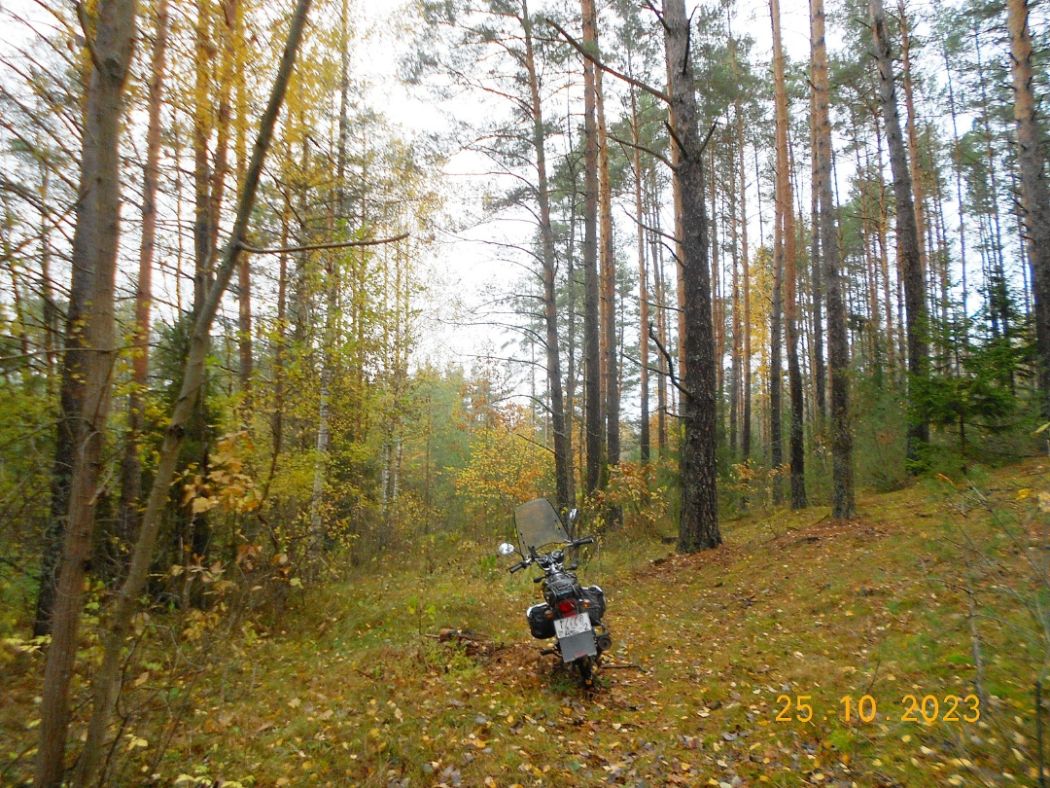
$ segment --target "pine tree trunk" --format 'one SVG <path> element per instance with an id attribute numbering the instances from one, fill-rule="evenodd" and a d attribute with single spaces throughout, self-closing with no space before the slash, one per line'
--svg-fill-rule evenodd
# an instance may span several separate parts
<path id="1" fill-rule="evenodd" d="M 829 354 L 833 497 L 832 516 L 838 519 L 850 519 L 855 513 L 853 478 L 852 439 L 849 402 L 849 349 L 845 307 L 843 298 L 832 180 L 831 153 L 831 130 L 829 114 L 828 62 L 825 35 L 825 17 L 823 0 L 811 0 L 812 86 L 814 94 L 815 156 L 817 160 L 817 179 L 813 187 L 819 195 L 819 230 L 828 304 L 828 346 Z"/>
<path id="2" fill-rule="evenodd" d="M 1026 0 L 1007 0 L 1007 20 L 1011 43 L 1011 68 L 1014 91 L 1014 115 L 1017 127 L 1018 165 L 1021 181 L 1021 193 L 1033 279 L 1034 308 L 1039 362 L 1039 382 L 1042 395 L 1043 418 L 1050 418 L 1050 195 L 1043 172 L 1045 165 L 1040 146 L 1040 130 L 1036 116 L 1036 103 L 1033 90 L 1032 43 L 1028 25 L 1029 7 Z"/>
<path id="3" fill-rule="evenodd" d="M 956 186 L 956 209 L 958 217 L 958 235 L 960 246 L 960 283 L 961 309 L 958 344 L 966 345 L 968 341 L 968 275 L 967 252 L 965 226 L 966 214 L 963 192 L 962 156 L 959 139 L 957 114 L 949 55 L 946 46 L 941 50 L 944 61 L 952 130 L 952 160 Z"/>
<path id="4" fill-rule="evenodd" d="M 601 287 L 600 310 L 605 427 L 606 441 L 606 463 L 610 466 L 617 465 L 620 459 L 619 404 L 619 384 L 618 379 L 619 361 L 616 316 L 616 276 L 614 250 L 611 183 L 609 169 L 609 151 L 604 106 L 603 73 L 598 69 L 595 74 L 595 87 L 599 166 L 599 195 L 600 281 Z M 610 513 L 613 522 L 620 520 L 616 511 Z M 594 44 L 597 51 L 597 36 Z"/>
<path id="5" fill-rule="evenodd" d="M 602 428 L 601 377 L 598 251 L 598 148 L 596 110 L 596 88 L 595 67 L 591 60 L 584 58 L 584 85 L 585 105 L 584 114 L 585 160 L 584 189 L 585 194 L 584 217 L 583 263 L 585 284 L 584 327 L 584 376 L 586 443 L 586 477 L 585 492 L 589 495 L 599 486 L 602 463 Z M 596 48 L 596 24 L 594 0 L 581 0 L 583 24 L 583 44 L 593 52 Z"/>
<path id="6" fill-rule="evenodd" d="M 907 152 L 903 141 L 897 104 L 893 65 L 883 9 L 881 0 L 869 0 L 875 56 L 879 72 L 879 89 L 886 130 L 886 138 L 890 159 L 896 208 L 897 253 L 903 280 L 906 315 L 906 329 L 909 381 L 908 385 L 909 399 L 907 458 L 912 469 L 918 469 L 924 447 L 929 443 L 929 426 L 924 414 L 925 409 L 919 397 L 924 396 L 924 384 L 928 374 L 928 321 L 925 292 Z"/>
<path id="7" fill-rule="evenodd" d="M 827 376 L 824 347 L 824 324 L 823 309 L 825 297 L 822 272 L 823 262 L 821 257 L 819 228 L 820 220 L 820 198 L 816 185 L 819 179 L 818 169 L 819 163 L 816 155 L 817 143 L 816 109 L 815 105 L 816 95 L 815 91 L 811 91 L 811 116 L 810 120 L 811 138 L 811 237 L 810 242 L 813 339 L 813 369 L 815 404 L 818 428 L 822 430 L 826 420 L 826 382 Z M 811 73 L 814 68 L 811 60 Z"/>
<path id="8" fill-rule="evenodd" d="M 781 225 L 781 212 L 779 208 L 779 190 L 776 190 L 774 226 L 773 280 L 771 299 L 769 345 L 769 440 L 771 469 L 774 473 L 772 484 L 772 496 L 774 504 L 779 504 L 783 498 L 783 487 L 780 473 L 783 463 L 782 424 L 782 352 L 781 347 L 783 299 L 783 233 Z"/>
<path id="9" fill-rule="evenodd" d="M 927 229 L 924 182 L 920 158 L 917 122 L 913 89 L 910 27 L 904 0 L 898 0 L 898 21 L 901 37 L 901 58 L 902 72 L 901 76 L 905 102 L 907 143 L 909 158 L 912 193 L 914 207 L 920 269 L 924 275 L 924 282 L 929 270 L 929 260 L 924 247 L 924 239 Z"/>
<path id="10" fill-rule="evenodd" d="M 210 97 L 209 51 L 214 47 L 210 39 L 211 0 L 196 0 L 196 11 L 194 54 L 193 133 L 194 222 L 193 227 L 194 251 L 194 290 L 193 315 L 197 315 L 210 281 L 208 267 L 210 256 L 211 232 L 210 167 L 208 145 L 212 132 Z"/>
<path id="11" fill-rule="evenodd" d="M 148 386 L 150 318 L 152 298 L 151 284 L 156 230 L 156 198 L 158 187 L 161 125 L 160 116 L 164 86 L 168 32 L 168 0 L 159 0 L 156 9 L 156 24 L 148 90 L 148 117 L 146 135 L 146 159 L 143 178 L 142 222 L 135 304 L 135 325 L 131 388 L 128 401 L 128 426 L 121 468 L 121 495 L 117 529 L 114 535 L 119 541 L 119 549 L 112 545 L 103 548 L 115 569 L 122 565 L 124 550 L 132 541 L 138 529 L 142 480 L 140 454 L 140 439 L 143 426 L 143 398 Z"/>
<path id="12" fill-rule="evenodd" d="M 803 390 L 798 348 L 797 283 L 797 247 L 791 179 L 791 168 L 788 150 L 788 103 L 786 90 L 784 56 L 781 41 L 779 0 L 770 0 L 773 38 L 774 86 L 776 110 L 777 204 L 782 262 L 777 264 L 778 278 L 782 278 L 785 286 L 785 321 L 789 385 L 791 401 L 790 468 L 791 507 L 797 509 L 807 506 L 804 476 L 804 413 Z"/>
<path id="13" fill-rule="evenodd" d="M 1010 307 L 1005 270 L 999 202 L 1000 187 L 996 160 L 995 139 L 991 125 L 991 105 L 987 90 L 987 81 L 982 56 L 979 30 L 975 28 L 973 36 L 981 104 L 980 120 L 985 143 L 984 150 L 988 170 L 991 217 L 991 224 L 988 241 L 985 245 L 988 250 L 988 305 L 993 325 L 993 332 L 996 336 L 1008 334 L 1010 319 Z"/>
<path id="14" fill-rule="evenodd" d="M 746 169 L 744 163 L 744 125 L 743 112 L 738 100 L 735 111 L 737 132 L 737 174 L 740 186 L 741 250 L 743 289 L 743 392 L 741 435 L 741 455 L 743 462 L 749 463 L 751 457 L 752 383 L 751 312 L 751 281 L 748 239 L 747 193 Z"/>
<path id="15" fill-rule="evenodd" d="M 576 260 L 577 190 L 577 175 L 575 166 L 571 161 L 568 165 L 569 179 L 573 186 L 570 202 L 568 222 L 568 247 L 566 253 L 567 323 L 567 340 L 564 421 L 569 443 L 570 487 L 570 500 L 576 502 L 575 492 L 577 485 L 577 472 L 582 473 L 585 463 L 582 455 L 575 461 L 572 446 L 572 438 L 574 426 L 576 391 L 576 297 L 577 285 L 575 269 Z M 582 434 L 578 450 L 582 453 L 584 441 Z M 571 128 L 568 135 L 571 144 Z"/>
<path id="16" fill-rule="evenodd" d="M 718 236 L 719 213 L 717 204 L 718 194 L 715 174 L 715 160 L 712 152 L 709 156 L 709 168 L 711 176 L 706 179 L 710 208 L 708 215 L 708 225 L 710 244 L 710 269 L 712 300 L 712 317 L 713 327 L 716 417 L 716 424 L 725 424 L 720 412 L 723 406 L 724 390 L 724 339 L 725 331 L 724 306 L 721 291 L 720 258 Z"/>
<path id="17" fill-rule="evenodd" d="M 737 136 L 730 144 L 730 150 L 727 163 L 729 172 L 728 185 L 728 219 L 731 232 L 732 341 L 731 348 L 731 376 L 729 398 L 729 454 L 731 462 L 737 462 L 738 457 L 742 366 L 741 360 L 742 346 L 741 332 L 743 328 L 741 312 L 740 249 L 740 235 L 742 223 L 738 207 L 739 196 L 737 174 L 737 162 L 740 154 L 738 149 L 742 142 Z M 734 67 L 736 63 L 736 39 L 731 37 L 730 44 Z M 738 103 L 734 111 L 739 111 Z"/>
<path id="18" fill-rule="evenodd" d="M 537 192 L 540 224 L 547 380 L 550 397 L 550 414 L 553 434 L 557 498 L 559 511 L 569 510 L 573 503 L 573 480 L 571 435 L 566 426 L 561 374 L 555 275 L 557 266 L 554 235 L 551 221 L 550 200 L 546 161 L 544 121 L 533 44 L 532 24 L 526 0 L 522 0 L 522 24 L 525 42 L 525 63 L 529 81 L 532 122 L 532 143 L 535 153 L 538 185 Z"/>
<path id="19" fill-rule="evenodd" d="M 67 516 L 50 621 L 52 639 L 47 653 L 40 710 L 40 736 L 34 784 L 48 788 L 62 784 L 65 767 L 65 749 L 69 718 L 69 689 L 73 674 L 86 571 L 91 555 L 98 485 L 104 467 L 103 446 L 110 404 L 113 366 L 116 355 L 114 301 L 116 265 L 120 231 L 120 142 L 125 82 L 130 69 L 136 29 L 136 4 L 131 0 L 102 0 L 97 7 L 97 20 L 92 49 L 96 63 L 88 80 L 79 176 L 80 190 L 72 253 L 72 271 L 62 389 L 62 423 L 68 426 L 72 464 L 67 491 Z"/>
<path id="20" fill-rule="evenodd" d="M 680 451 L 680 466 L 682 490 L 678 552 L 693 552 L 718 546 L 722 541 L 718 525 L 715 450 L 716 446 L 714 348 L 708 254 L 707 219 L 704 198 L 703 144 L 700 138 L 693 72 L 689 52 L 690 31 L 683 0 L 663 0 L 664 35 L 670 102 L 670 125 L 678 139 L 670 145 L 681 144 L 679 164 L 674 176 L 679 185 L 682 228 L 686 231 L 679 237 L 683 254 L 680 264 L 684 295 L 684 334 L 679 338 L 684 349 L 685 363 L 681 371 L 682 393 L 680 407 L 683 435 Z"/>
<path id="21" fill-rule="evenodd" d="M 637 218 L 636 228 L 637 238 L 637 253 L 639 284 L 639 301 L 640 423 L 639 446 L 641 464 L 649 463 L 651 452 L 649 398 L 649 299 L 644 218 L 645 214 L 642 195 L 642 180 L 641 143 L 636 91 L 632 85 L 630 94 L 632 135 L 635 146 L 633 154 L 635 211 Z"/>

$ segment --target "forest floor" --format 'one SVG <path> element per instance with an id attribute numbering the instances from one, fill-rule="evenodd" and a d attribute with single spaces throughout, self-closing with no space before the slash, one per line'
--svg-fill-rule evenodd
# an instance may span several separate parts
<path id="1" fill-rule="evenodd" d="M 410 569 L 360 576 L 345 585 L 296 591 L 279 622 L 268 629 L 249 627 L 220 646 L 198 671 L 184 664 L 178 684 L 149 666 L 132 684 L 151 698 L 158 724 L 130 726 L 119 739 L 116 784 L 249 785 L 752 785 L 967 785 L 1034 784 L 1038 752 L 1032 691 L 1050 650 L 1038 616 L 1046 620 L 1050 493 L 1050 464 L 1035 460 L 953 481 L 941 475 L 893 493 L 862 495 L 856 522 L 832 522 L 825 507 L 760 513 L 724 523 L 725 547 L 701 554 L 675 557 L 659 539 L 617 535 L 580 570 L 581 581 L 604 586 L 614 649 L 593 690 L 585 691 L 530 638 L 522 612 L 538 592 L 527 572 L 508 577 L 488 546 L 464 544 L 454 560 L 426 575 Z M 0 783 L 19 780 L 31 762 L 36 660 L 0 680 Z M 470 630 L 481 642 L 443 642 L 434 637 L 443 627 Z M 977 672 L 984 699 L 977 722 L 972 720 Z M 846 721 L 842 697 L 851 696 L 851 720 Z"/>

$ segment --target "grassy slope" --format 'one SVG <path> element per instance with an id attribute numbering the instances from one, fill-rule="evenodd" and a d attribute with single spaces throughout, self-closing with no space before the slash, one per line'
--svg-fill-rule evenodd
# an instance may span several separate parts
<path id="1" fill-rule="evenodd" d="M 422 580 L 412 574 L 365 578 L 298 597 L 268 637 L 231 642 L 231 657 L 195 680 L 195 708 L 180 725 L 158 766 L 143 767 L 161 737 L 157 731 L 129 731 L 119 746 L 127 751 L 135 734 L 150 742 L 125 760 L 167 782 L 182 774 L 268 785 L 388 783 L 410 778 L 412 784 L 583 785 L 609 781 L 630 784 L 800 784 L 917 785 L 1031 783 L 1035 748 L 1031 687 L 1046 652 L 1022 604 L 1040 602 L 1023 542 L 1047 524 L 1036 493 L 1050 488 L 1046 465 L 1034 462 L 992 473 L 971 489 L 932 479 L 904 491 L 861 499 L 861 519 L 849 524 L 831 522 L 825 508 L 757 515 L 725 524 L 726 547 L 712 553 L 668 558 L 666 545 L 622 536 L 580 572 L 583 582 L 600 582 L 606 590 L 617 663 L 636 663 L 645 669 L 604 669 L 598 690 L 588 697 L 530 641 L 521 611 L 537 592 L 528 577 L 507 577 L 481 547 L 466 547 L 458 563 Z M 974 671 L 966 586 L 975 591 L 989 708 L 980 722 L 901 722 L 901 696 L 973 692 Z M 468 627 L 499 645 L 474 654 L 426 636 L 442 627 Z M 33 741 L 25 728 L 26 706 L 16 702 L 3 712 L 4 756 Z M 839 698 L 867 692 L 878 701 L 879 715 L 872 723 L 844 723 Z M 808 723 L 774 721 L 780 695 L 810 695 L 815 717 Z"/>

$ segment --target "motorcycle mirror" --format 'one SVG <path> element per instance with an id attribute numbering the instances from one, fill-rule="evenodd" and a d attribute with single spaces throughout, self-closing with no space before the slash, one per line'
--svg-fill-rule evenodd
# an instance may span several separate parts
<path id="1" fill-rule="evenodd" d="M 578 519 L 579 515 L 579 510 L 576 508 L 572 508 L 568 514 L 568 522 L 571 524 L 575 523 Z"/>
<path id="2" fill-rule="evenodd" d="M 497 550 L 499 555 L 504 556 L 510 556 L 516 552 L 516 548 L 512 544 L 504 542 L 499 545 Z"/>

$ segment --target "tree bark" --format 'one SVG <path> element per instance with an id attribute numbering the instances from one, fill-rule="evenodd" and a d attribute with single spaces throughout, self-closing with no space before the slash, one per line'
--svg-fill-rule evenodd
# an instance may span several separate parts
<path id="1" fill-rule="evenodd" d="M 960 274 L 961 318 L 959 330 L 959 338 L 964 346 L 968 343 L 968 272 L 965 230 L 966 211 L 963 196 L 963 182 L 962 159 L 958 129 L 958 116 L 955 99 L 951 67 L 947 47 L 942 48 L 952 130 L 952 159 L 955 178 L 958 221 L 957 230 L 960 246 Z"/>
<path id="2" fill-rule="evenodd" d="M 209 53 L 213 47 L 210 37 L 211 11 L 211 0 L 197 0 L 196 7 L 194 54 L 193 133 L 194 222 L 193 227 L 194 251 L 194 287 L 193 316 L 198 313 L 211 278 L 209 270 L 211 237 L 211 184 L 208 142 L 214 125 L 211 116 L 210 96 Z"/>
<path id="3" fill-rule="evenodd" d="M 601 288 L 600 310 L 604 404 L 606 447 L 605 460 L 608 466 L 618 465 L 620 458 L 619 405 L 619 385 L 618 381 L 619 361 L 616 319 L 616 280 L 612 212 L 612 188 L 609 170 L 609 151 L 604 106 L 603 73 L 600 69 L 595 72 L 595 86 L 599 179 L 599 236 L 600 284 Z M 609 511 L 610 523 L 619 521 L 618 511 Z M 598 51 L 597 30 L 595 30 L 594 48 Z"/>
<path id="4" fill-rule="evenodd" d="M 140 457 L 140 442 L 143 425 L 143 397 L 148 387 L 150 317 L 152 298 L 151 280 L 155 247 L 156 215 L 156 197 L 158 188 L 161 123 L 160 113 L 164 89 L 169 22 L 168 13 L 168 0 L 159 0 L 156 9 L 156 24 L 148 90 L 148 118 L 146 134 L 146 158 L 143 177 L 142 222 L 135 304 L 135 321 L 131 389 L 128 401 L 128 426 L 121 469 L 121 496 L 116 537 L 120 545 L 109 545 L 104 551 L 115 569 L 123 564 L 124 549 L 131 543 L 138 529 L 142 486 L 142 471 Z M 121 572 L 113 571 L 115 577 Z"/>
<path id="5" fill-rule="evenodd" d="M 897 255 L 903 276 L 909 380 L 908 384 L 909 400 L 907 455 L 910 469 L 917 471 L 923 450 L 929 441 L 929 428 L 920 397 L 925 396 L 924 386 L 928 373 L 928 316 L 926 307 L 925 284 L 922 269 L 908 158 L 901 131 L 891 52 L 886 30 L 885 15 L 881 0 L 869 0 L 869 6 L 875 55 L 879 73 L 879 88 L 891 166 L 896 212 Z"/>
<path id="6" fill-rule="evenodd" d="M 740 192 L 741 238 L 741 250 L 743 293 L 743 392 L 741 435 L 741 457 L 744 463 L 749 463 L 751 456 L 751 432 L 752 410 L 751 389 L 752 385 L 751 308 L 750 267 L 748 239 L 747 192 L 746 170 L 744 163 L 744 144 L 745 140 L 743 111 L 738 100 L 735 112 L 737 131 L 737 159 L 736 166 Z"/>
<path id="7" fill-rule="evenodd" d="M 251 260 L 250 255 L 242 255 L 238 268 L 238 337 L 239 375 L 242 397 L 241 408 L 241 420 L 245 429 L 251 430 L 254 406 L 252 386 L 253 364 Z M 246 125 L 248 118 L 248 102 L 243 52 L 247 44 L 244 37 L 244 3 L 239 0 L 234 0 L 233 17 L 234 21 L 231 40 L 233 47 L 234 78 L 236 94 L 235 149 L 237 165 L 236 181 L 238 193 L 242 190 L 247 162 L 246 139 Z"/>
<path id="8" fill-rule="evenodd" d="M 785 286 L 785 321 L 789 385 L 791 401 L 790 466 L 791 505 L 794 510 L 807 506 L 805 487 L 804 462 L 804 411 L 802 377 L 799 363 L 797 297 L 797 247 L 791 178 L 791 168 L 788 150 L 788 102 L 786 89 L 784 55 L 781 40 L 779 0 L 770 0 L 773 40 L 774 85 L 776 110 L 777 204 L 781 237 L 779 246 L 782 251 L 783 275 Z"/>
<path id="9" fill-rule="evenodd" d="M 781 472 L 783 463 L 782 422 L 782 352 L 781 348 L 783 299 L 783 233 L 780 225 L 779 190 L 775 190 L 775 201 L 773 267 L 773 279 L 771 299 L 769 343 L 769 429 L 770 463 L 774 472 L 772 494 L 773 502 L 778 505 L 783 499 Z"/>
<path id="10" fill-rule="evenodd" d="M 828 62 L 825 35 L 825 17 L 823 0 L 811 0 L 812 89 L 815 95 L 815 152 L 818 178 L 814 186 L 819 196 L 819 231 L 828 305 L 828 357 L 829 361 L 833 492 L 832 515 L 837 519 L 850 519 L 855 513 L 853 478 L 852 439 L 849 402 L 849 349 L 845 306 L 843 297 L 832 179 L 831 153 L 832 149 L 829 103 Z"/>
<path id="11" fill-rule="evenodd" d="M 114 287 L 120 228 L 120 138 L 123 115 L 123 94 L 131 62 L 136 29 L 136 5 L 134 0 L 102 0 L 97 9 L 97 27 L 91 47 L 93 62 L 87 88 L 80 170 L 80 196 L 73 242 L 72 275 L 63 379 L 62 422 L 69 426 L 73 464 L 69 480 L 67 517 L 51 622 L 52 641 L 48 649 L 41 703 L 40 739 L 34 784 L 50 788 L 62 784 L 65 765 L 65 748 L 69 717 L 69 689 L 75 660 L 85 574 L 90 559 L 99 479 L 104 466 L 102 452 L 110 401 L 115 348 Z"/>
<path id="12" fill-rule="evenodd" d="M 118 695 L 123 651 L 149 570 L 186 426 L 192 416 L 203 381 L 210 330 L 221 299 L 227 288 L 237 264 L 241 244 L 245 239 L 266 157 L 302 36 L 310 0 L 297 0 L 290 22 L 288 37 L 267 106 L 263 115 L 240 197 L 231 234 L 221 256 L 214 285 L 208 292 L 195 319 L 179 392 L 160 450 L 157 466 L 140 529 L 132 554 L 127 576 L 116 597 L 108 626 L 103 634 L 103 658 L 94 683 L 94 707 L 88 730 L 88 737 L 78 767 L 77 786 L 96 784 L 105 737 Z"/>
<path id="13" fill-rule="evenodd" d="M 729 402 L 729 455 L 732 462 L 736 462 L 738 455 L 738 437 L 740 417 L 741 355 L 742 350 L 741 337 L 742 328 L 739 265 L 740 231 L 741 222 L 737 208 L 737 173 L 736 169 L 737 153 L 733 144 L 730 149 L 728 160 L 729 177 L 728 184 L 728 219 L 731 232 L 731 270 L 732 310 L 731 325 L 732 333 Z M 735 40 L 731 39 L 730 44 L 735 51 Z"/>
<path id="14" fill-rule="evenodd" d="M 565 511 L 572 507 L 574 497 L 571 440 L 571 435 L 566 425 L 561 373 L 556 292 L 557 261 L 555 251 L 555 241 L 551 220 L 550 197 L 546 160 L 544 120 L 534 51 L 532 23 L 526 0 L 522 0 L 522 23 L 525 46 L 525 62 L 529 83 L 532 123 L 532 143 L 536 159 L 537 185 L 542 256 L 542 273 L 547 379 L 550 396 L 550 411 L 554 448 L 557 499 L 559 511 Z"/>
<path id="15" fill-rule="evenodd" d="M 1043 417 L 1050 418 L 1050 195 L 1043 173 L 1045 163 L 1040 146 L 1041 133 L 1036 114 L 1037 105 L 1033 89 L 1032 44 L 1028 21 L 1029 7 L 1026 0 L 1007 0 L 1007 21 L 1011 43 L 1011 69 L 1014 92 L 1014 116 L 1017 128 L 1018 166 L 1020 171 L 1022 204 L 1033 277 L 1034 308 L 1039 366 L 1039 382 L 1042 398 L 1041 404 Z"/>
<path id="16" fill-rule="evenodd" d="M 599 297 L 598 248 L 597 224 L 598 218 L 598 148 L 596 115 L 595 66 L 589 58 L 584 58 L 584 125 L 585 145 L 583 263 L 585 283 L 584 326 L 584 368 L 586 451 L 586 477 L 585 492 L 589 495 L 599 486 L 602 461 L 602 429 Z M 596 51 L 596 20 L 593 0 L 581 0 L 583 23 L 583 45 L 592 51 Z"/>
<path id="17" fill-rule="evenodd" d="M 640 396 L 640 460 L 643 465 L 650 461 L 651 449 L 649 400 L 649 302 L 648 279 L 644 222 L 645 213 L 642 194 L 642 177 L 641 142 L 636 90 L 632 85 L 630 92 L 632 135 L 635 146 L 633 153 L 635 210 L 637 218 L 636 228 L 639 287 L 639 324 Z"/>
<path id="18" fill-rule="evenodd" d="M 823 312 L 824 304 L 823 263 L 820 250 L 820 201 L 819 192 L 816 186 L 819 180 L 817 151 L 816 90 L 811 90 L 811 116 L 810 120 L 811 140 L 811 235 L 810 241 L 813 343 L 813 372 L 815 405 L 818 429 L 822 431 L 826 421 L 827 406 L 826 387 L 827 376 L 824 345 L 824 319 Z M 814 68 L 811 55 L 811 73 Z"/>
<path id="19" fill-rule="evenodd" d="M 911 42 L 910 29 L 905 0 L 897 0 L 899 18 L 898 22 L 901 35 L 901 60 L 906 116 L 906 129 L 911 181 L 920 269 L 924 276 L 924 282 L 929 269 L 929 263 L 923 242 L 927 227 L 923 178 L 919 150 L 918 127 L 916 115 L 912 74 Z"/>
<path id="20" fill-rule="evenodd" d="M 702 142 L 699 134 L 693 70 L 689 54 L 690 29 L 683 0 L 663 0 L 663 22 L 670 105 L 670 125 L 677 139 L 671 142 L 672 147 L 680 145 L 678 166 L 673 176 L 679 185 L 682 235 L 680 236 L 682 255 L 680 262 L 684 294 L 684 335 L 679 338 L 684 348 L 685 363 L 681 373 L 682 394 L 680 404 L 683 437 L 680 452 L 682 494 L 678 544 L 678 552 L 692 552 L 718 546 L 722 541 L 718 524 L 716 481 L 716 441 L 714 351 L 705 195 Z"/>

